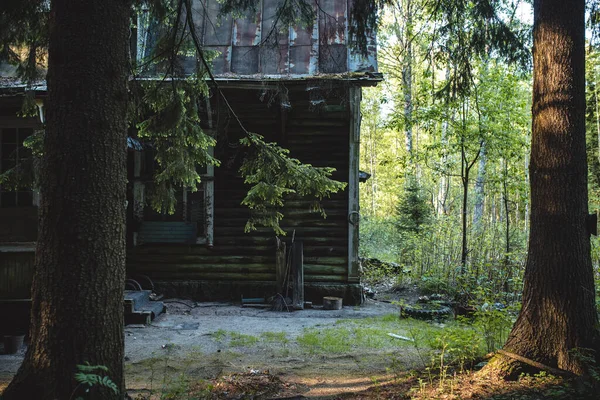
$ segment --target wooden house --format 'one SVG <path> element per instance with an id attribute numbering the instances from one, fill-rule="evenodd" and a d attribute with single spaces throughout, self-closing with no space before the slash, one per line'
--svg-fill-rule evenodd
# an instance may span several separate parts
<path id="1" fill-rule="evenodd" d="M 375 85 L 382 79 L 377 72 L 375 37 L 370 36 L 366 55 L 348 44 L 351 0 L 332 0 L 315 5 L 315 16 L 312 26 L 289 27 L 284 35 L 277 35 L 275 45 L 270 45 L 278 0 L 263 0 L 256 11 L 239 18 L 224 17 L 215 25 L 220 4 L 215 0 L 195 0 L 194 17 L 203 47 L 218 54 L 212 61 L 212 71 L 231 108 L 249 131 L 256 132 L 290 150 L 290 156 L 315 166 L 328 166 L 336 168 L 333 178 L 347 183 L 346 189 L 322 201 L 327 218 L 310 210 L 313 199 L 291 198 L 286 202 L 282 227 L 287 234 L 281 239 L 289 243 L 293 240 L 303 242 L 305 299 L 319 303 L 325 295 L 343 296 L 345 304 L 360 304 L 362 297 L 358 274 L 359 178 L 360 103 L 362 87 Z M 276 237 L 272 229 L 263 228 L 247 233 L 243 231 L 250 212 L 241 202 L 248 189 L 239 173 L 240 160 L 244 155 L 238 141 L 243 134 L 219 96 L 211 96 L 205 107 L 204 128 L 219 140 L 213 154 L 222 162 L 219 168 L 205 167 L 199 191 L 180 190 L 175 214 L 169 215 L 156 214 L 147 204 L 152 170 L 152 149 L 132 137 L 129 141 L 128 234 L 127 272 L 134 279 L 151 279 L 157 292 L 202 300 L 229 300 L 243 297 L 265 297 L 275 294 L 275 269 Z M 32 271 L 37 196 L 35 192 L 8 194 L 0 188 L 0 298 L 27 297 Z M 0 143 L 8 149 L 20 144 L 23 137 L 41 125 L 39 118 L 16 118 L 24 87 L 5 83 L 0 101 Z M 151 27 L 142 14 L 137 35 L 136 52 L 142 55 L 152 43 Z M 198 59 L 192 56 L 184 62 L 193 70 Z M 9 150 L 1 149 L 3 159 L 10 159 Z M 45 87 L 39 87 L 37 97 L 43 98 Z"/>

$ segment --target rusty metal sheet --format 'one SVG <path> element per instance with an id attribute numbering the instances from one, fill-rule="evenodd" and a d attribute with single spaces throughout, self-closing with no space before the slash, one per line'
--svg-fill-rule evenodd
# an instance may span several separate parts
<path id="1" fill-rule="evenodd" d="M 304 46 L 290 46 L 290 73 L 293 74 L 305 75 L 310 73 L 312 45 L 306 45 Z"/>
<path id="2" fill-rule="evenodd" d="M 331 0 L 319 2 L 319 40 L 320 44 L 346 44 L 347 20 L 347 0 Z"/>
<path id="3" fill-rule="evenodd" d="M 231 72 L 231 46 L 205 46 L 205 49 L 209 51 L 215 51 L 219 54 L 212 60 L 213 74 L 216 75 L 226 74 Z"/>
<path id="4" fill-rule="evenodd" d="M 204 33 L 206 13 L 205 14 L 206 4 L 206 0 L 192 0 L 192 19 L 194 24 L 201 43 L 205 42 L 204 41 Z"/>
<path id="5" fill-rule="evenodd" d="M 218 18 L 220 7 L 218 0 L 206 0 L 206 15 L 204 33 L 204 46 L 230 46 L 232 43 L 232 16 L 224 16 Z"/>
<path id="6" fill-rule="evenodd" d="M 251 75 L 259 72 L 259 47 L 255 46 L 232 46 L 231 65 L 231 72 L 242 75 Z"/>
<path id="7" fill-rule="evenodd" d="M 245 13 L 244 17 L 235 19 L 233 23 L 233 37 L 232 42 L 234 46 L 256 46 L 260 44 L 261 40 L 261 33 L 262 23 L 261 19 L 262 15 L 262 11 L 253 12 L 249 11 Z"/>
<path id="8" fill-rule="evenodd" d="M 300 45 L 298 46 L 311 45 L 313 40 L 317 37 L 313 37 L 314 29 L 314 24 L 318 21 L 314 20 L 313 23 L 307 26 L 303 25 L 299 25 L 290 27 L 290 42 L 291 46 Z M 313 11 L 315 14 L 315 18 L 317 17 L 318 9 L 317 1 L 313 1 Z"/>
<path id="9" fill-rule="evenodd" d="M 348 44 L 348 26 L 351 9 L 355 0 L 340 0 L 314 1 L 316 19 L 313 26 L 281 26 L 275 13 L 282 0 L 261 0 L 255 12 L 247 12 L 245 16 L 234 19 L 230 16 L 217 19 L 219 8 L 219 0 L 194 0 L 194 20 L 203 33 L 204 45 L 208 50 L 218 50 L 220 54 L 213 62 L 215 76 L 224 75 L 232 79 L 232 74 L 247 75 L 255 74 L 297 76 L 352 72 L 377 72 L 376 45 L 375 30 L 368 30 L 368 53 L 365 55 Z"/>
<path id="10" fill-rule="evenodd" d="M 289 73 L 289 60 L 288 56 L 289 42 L 289 28 L 277 23 L 276 11 L 279 4 L 279 0 L 263 0 L 262 9 L 261 49 L 260 56 L 260 72 L 266 74 L 285 74 Z"/>
<path id="11" fill-rule="evenodd" d="M 271 75 L 284 74 L 290 73 L 289 68 L 289 58 L 288 54 L 289 46 L 286 42 L 275 46 L 263 45 L 260 49 L 260 73 Z"/>
<path id="12" fill-rule="evenodd" d="M 354 72 L 378 72 L 377 57 L 377 52 L 376 33 L 373 27 L 366 27 L 367 43 L 367 54 L 364 54 L 348 42 L 348 70 Z M 348 0 L 348 16 L 350 16 L 352 8 L 354 4 L 354 0 Z M 350 24 L 354 23 L 350 17 L 348 19 Z"/>
<path id="13" fill-rule="evenodd" d="M 346 44 L 329 44 L 327 45 L 321 45 L 319 49 L 319 72 L 324 73 L 340 73 L 348 71 L 347 64 L 347 59 L 348 57 Z"/>

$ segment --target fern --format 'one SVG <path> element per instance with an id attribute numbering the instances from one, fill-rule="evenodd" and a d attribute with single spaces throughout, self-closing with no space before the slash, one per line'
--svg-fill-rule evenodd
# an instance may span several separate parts
<path id="1" fill-rule="evenodd" d="M 111 390 L 117 395 L 119 391 L 117 385 L 113 382 L 109 376 L 103 375 L 99 375 L 98 372 L 108 372 L 108 368 L 103 365 L 90 365 L 88 361 L 87 363 L 77 365 L 78 372 L 75 373 L 74 377 L 78 384 L 73 393 L 73 394 L 81 387 L 85 387 L 85 393 L 88 393 L 92 387 L 96 386 L 105 387 Z M 76 400 L 83 400 L 83 397 L 77 397 Z"/>

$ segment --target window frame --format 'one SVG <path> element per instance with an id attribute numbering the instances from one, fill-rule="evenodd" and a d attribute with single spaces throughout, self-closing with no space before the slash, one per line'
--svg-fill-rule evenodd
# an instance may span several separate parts
<path id="1" fill-rule="evenodd" d="M 204 232 L 203 236 L 196 236 L 193 244 L 202 245 L 213 246 L 214 226 L 214 165 L 206 165 L 206 171 L 200 175 L 201 179 L 199 190 L 204 192 L 203 205 L 203 221 L 190 221 L 188 213 L 188 195 L 192 192 L 191 188 L 186 188 L 182 189 L 182 194 L 181 205 L 182 210 L 180 220 L 182 222 L 195 222 L 197 226 L 196 232 Z M 133 207 L 134 219 L 141 224 L 145 222 L 161 222 L 159 221 L 151 221 L 144 218 L 147 206 L 147 192 L 146 185 L 149 183 L 148 176 L 142 169 L 142 165 L 146 160 L 147 155 L 144 150 L 135 150 L 134 156 Z M 134 237 L 134 246 L 142 244 L 148 244 L 153 243 L 160 244 L 160 242 L 138 242 L 137 231 Z M 207 150 L 212 157 L 215 152 L 212 147 Z M 202 231 L 199 224 L 203 224 Z"/>
<path id="2" fill-rule="evenodd" d="M 4 190 L 0 184 L 0 208 L 4 209 L 13 208 L 35 207 L 39 205 L 39 192 L 33 187 L 28 190 Z M 15 146 L 15 166 L 11 168 L 15 168 L 22 160 L 21 154 L 23 147 L 22 143 L 24 139 L 34 134 L 37 127 L 32 124 L 13 124 L 0 124 L 0 173 L 3 173 L 3 164 L 4 160 L 3 153 L 4 139 L 5 131 L 10 130 L 15 130 L 15 143 L 9 143 Z M 5 193 L 10 193 L 14 194 L 14 205 L 4 205 L 2 201 L 3 195 Z M 20 196 L 32 199 L 26 203 L 28 204 L 20 204 L 19 199 Z M 23 138 L 21 138 L 21 132 L 26 130 L 31 132 Z"/>

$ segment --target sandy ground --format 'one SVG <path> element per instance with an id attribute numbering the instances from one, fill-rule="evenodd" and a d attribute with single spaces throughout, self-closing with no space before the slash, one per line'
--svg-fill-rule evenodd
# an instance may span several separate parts
<path id="1" fill-rule="evenodd" d="M 357 350 L 344 354 L 308 354 L 295 341 L 309 327 L 328 327 L 343 319 L 355 319 L 385 315 L 398 312 L 397 306 L 384 302 L 368 300 L 365 305 L 358 307 L 344 307 L 336 312 L 317 308 L 291 312 L 274 312 L 261 308 L 242 307 L 238 304 L 224 303 L 197 303 L 187 300 L 169 300 L 167 302 L 167 313 L 156 318 L 151 325 L 128 325 L 125 330 L 125 354 L 127 386 L 133 396 L 145 391 L 173 385 L 179 379 L 213 379 L 225 374 L 240 373 L 268 373 L 276 376 L 289 385 L 289 394 L 315 398 L 347 392 L 361 391 L 375 383 L 381 383 L 391 379 L 386 369 L 390 364 L 389 354 Z M 20 365 L 25 351 L 23 348 L 17 355 L 0 355 L 0 389 L 8 383 Z M 415 355 L 405 349 L 402 355 L 404 364 L 409 368 L 415 361 Z"/>

